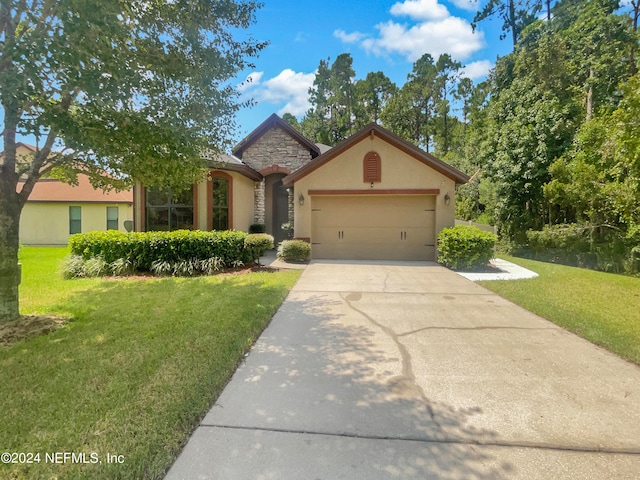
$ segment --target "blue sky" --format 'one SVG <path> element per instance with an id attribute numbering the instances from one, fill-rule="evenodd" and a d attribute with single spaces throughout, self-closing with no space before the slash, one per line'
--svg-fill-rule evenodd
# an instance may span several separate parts
<path id="1" fill-rule="evenodd" d="M 484 79 L 497 58 L 511 51 L 510 37 L 500 41 L 501 23 L 499 19 L 480 22 L 476 31 L 472 32 L 471 23 L 475 13 L 482 4 L 475 0 L 407 0 L 401 1 L 326 0 L 322 1 L 302 0 L 265 0 L 264 5 L 257 13 L 257 22 L 248 30 L 255 39 L 270 42 L 255 62 L 255 69 L 244 71 L 238 79 L 244 98 L 254 98 L 258 105 L 238 113 L 238 140 L 251 131 L 272 113 L 283 114 L 289 112 L 301 118 L 308 108 L 308 89 L 311 85 L 320 60 L 330 58 L 331 63 L 340 53 L 351 53 L 356 78 L 364 78 L 370 71 L 382 71 L 399 86 L 404 83 L 414 61 L 425 53 L 429 53 L 436 59 L 442 53 L 448 53 L 466 66 L 466 74 L 476 82 Z M 253 81 L 241 84 L 248 77 Z"/>
<path id="2" fill-rule="evenodd" d="M 312 83 L 320 60 L 329 58 L 332 63 L 339 54 L 347 52 L 351 54 L 357 79 L 366 77 L 368 72 L 382 71 L 399 86 L 403 85 L 414 61 L 425 53 L 429 53 L 436 59 L 442 53 L 447 53 L 466 66 L 466 74 L 476 82 L 484 79 L 498 57 L 511 52 L 510 38 L 500 41 L 501 21 L 492 19 L 479 24 L 476 32 L 472 31 L 471 22 L 476 12 L 486 0 L 290 0 L 264 0 L 264 6 L 256 12 L 257 21 L 246 30 L 234 32 L 238 39 L 250 34 L 256 40 L 270 42 L 254 62 L 255 68 L 244 71 L 233 81 L 242 92 L 242 99 L 254 98 L 256 105 L 242 110 L 237 115 L 238 128 L 234 142 L 238 142 L 272 114 L 292 113 L 300 119 L 308 109 L 308 90 Z M 18 137 L 18 140 L 35 143 L 33 138 Z"/>

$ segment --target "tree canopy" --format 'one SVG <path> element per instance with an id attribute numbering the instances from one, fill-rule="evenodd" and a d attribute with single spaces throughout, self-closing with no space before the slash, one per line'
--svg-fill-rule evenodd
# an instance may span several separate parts
<path id="1" fill-rule="evenodd" d="M 571 231 L 588 232 L 590 245 L 606 244 L 608 248 L 626 252 L 626 263 L 640 269 L 640 158 L 638 112 L 640 86 L 637 71 L 639 1 L 632 0 L 620 8 L 619 0 L 497 0 L 488 2 L 476 16 L 477 23 L 495 15 L 503 18 L 505 34 L 511 34 L 513 52 L 497 60 L 486 81 L 476 85 L 461 74 L 462 65 L 446 53 L 435 59 L 427 52 L 415 62 L 400 88 L 373 72 L 356 81 L 352 72 L 341 80 L 357 87 L 351 103 L 351 119 L 343 119 L 343 124 L 362 125 L 364 120 L 378 122 L 409 141 L 455 165 L 473 177 L 468 185 L 459 187 L 456 207 L 458 218 L 490 221 L 498 226 L 503 237 L 517 245 L 526 243 L 529 229 L 535 231 L 561 224 L 578 224 Z M 322 125 L 322 129 L 309 128 L 304 132 L 313 138 L 316 132 L 326 132 L 325 143 L 341 139 L 346 130 L 337 135 L 329 113 L 335 111 L 331 95 L 320 96 L 315 88 L 310 98 L 312 107 L 300 126 Z M 316 85 L 327 84 L 334 68 L 327 59 L 318 70 Z M 380 102 L 370 95 L 378 90 Z"/>
<path id="2" fill-rule="evenodd" d="M 7 0 L 0 3 L 0 103 L 3 115 L 2 134 L 4 145 L 0 168 L 0 319 L 16 316 L 17 306 L 6 307 L 7 298 L 16 296 L 15 285 L 18 224 L 21 209 L 38 180 L 55 169 L 68 177 L 79 171 L 89 174 L 95 185 L 117 184 L 126 174 L 151 185 L 165 186 L 189 183 L 201 172 L 203 150 L 223 150 L 234 128 L 234 115 L 240 106 L 238 94 L 230 82 L 266 44 L 248 37 L 238 40 L 233 35 L 252 24 L 258 4 L 254 1 L 214 0 L 165 0 L 83 2 L 76 0 Z M 35 138 L 37 151 L 31 159 L 16 159 L 16 135 Z M 26 181 L 20 191 L 16 191 L 19 177 Z"/>

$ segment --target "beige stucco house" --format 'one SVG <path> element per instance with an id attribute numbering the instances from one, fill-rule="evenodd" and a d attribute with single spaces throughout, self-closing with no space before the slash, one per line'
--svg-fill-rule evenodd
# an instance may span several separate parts
<path id="1" fill-rule="evenodd" d="M 134 188 L 135 228 L 140 231 L 191 228 L 207 230 L 227 228 L 248 231 L 251 224 L 263 224 L 279 243 L 289 233 L 281 228 L 284 223 L 294 223 L 294 236 L 311 242 L 313 258 L 383 259 L 396 260 L 434 260 L 436 255 L 436 237 L 440 229 L 454 225 L 455 184 L 467 183 L 468 176 L 376 124 L 370 124 L 333 148 L 311 142 L 276 115 L 272 115 L 251 133 L 228 155 L 222 155 L 212 161 L 208 177 L 188 192 L 172 196 L 171 192 L 145 188 L 139 184 Z"/>
<path id="2" fill-rule="evenodd" d="M 124 231 L 132 228 L 133 212 L 133 190 L 103 192 L 93 187 L 86 175 L 78 175 L 78 185 L 71 185 L 52 178 L 44 178 L 37 182 L 28 200 L 22 210 L 19 233 L 21 243 L 27 245 L 66 245 L 70 235 L 89 231 L 114 229 Z M 16 156 L 27 158 L 35 153 L 36 147 L 18 142 Z M 17 189 L 21 191 L 23 182 L 19 182 Z"/>

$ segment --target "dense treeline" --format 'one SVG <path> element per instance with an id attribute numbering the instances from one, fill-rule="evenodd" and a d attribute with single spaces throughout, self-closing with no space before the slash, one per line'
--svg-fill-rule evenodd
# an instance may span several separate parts
<path id="1" fill-rule="evenodd" d="M 495 14 L 504 19 L 504 32 L 514 40 L 514 52 L 498 59 L 487 80 L 476 85 L 462 76 L 463 66 L 445 53 L 436 59 L 427 53 L 415 62 L 403 87 L 398 87 L 381 72 L 373 72 L 356 81 L 350 54 L 321 61 L 310 95 L 311 108 L 299 124 L 292 115 L 285 118 L 309 137 L 321 143 L 334 144 L 373 120 L 472 175 L 472 180 L 458 191 L 457 217 L 495 223 L 505 241 L 520 245 L 544 243 L 548 248 L 575 246 L 580 262 L 611 270 L 637 271 L 640 252 L 640 77 L 637 66 L 639 0 L 633 0 L 622 10 L 617 0 L 583 0 L 541 1 L 493 0 L 476 17 L 477 22 Z"/>

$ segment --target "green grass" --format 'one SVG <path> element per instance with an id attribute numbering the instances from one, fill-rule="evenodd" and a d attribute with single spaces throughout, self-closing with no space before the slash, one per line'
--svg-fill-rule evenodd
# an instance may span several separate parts
<path id="1" fill-rule="evenodd" d="M 539 277 L 533 279 L 509 281 L 492 281 L 478 282 L 483 286 L 511 301 L 596 344 L 604 347 L 629 361 L 640 364 L 640 279 L 631 277 L 505 256 L 500 257 L 538 273 Z"/>
<path id="2" fill-rule="evenodd" d="M 1 414 L 0 445 L 2 451 L 41 453 L 40 464 L 0 466 L 0 478 L 160 479 L 175 458 L 184 442 L 225 385 L 244 354 L 260 333 L 299 276 L 299 271 L 261 272 L 211 277 L 122 280 L 61 280 L 57 272 L 66 248 L 22 248 L 23 280 L 21 287 L 22 313 L 53 313 L 74 318 L 71 322 L 55 332 L 0 349 Z M 101 464 L 45 463 L 46 452 L 81 452 L 98 454 Z M 106 454 L 123 455 L 124 464 L 106 463 Z"/>

